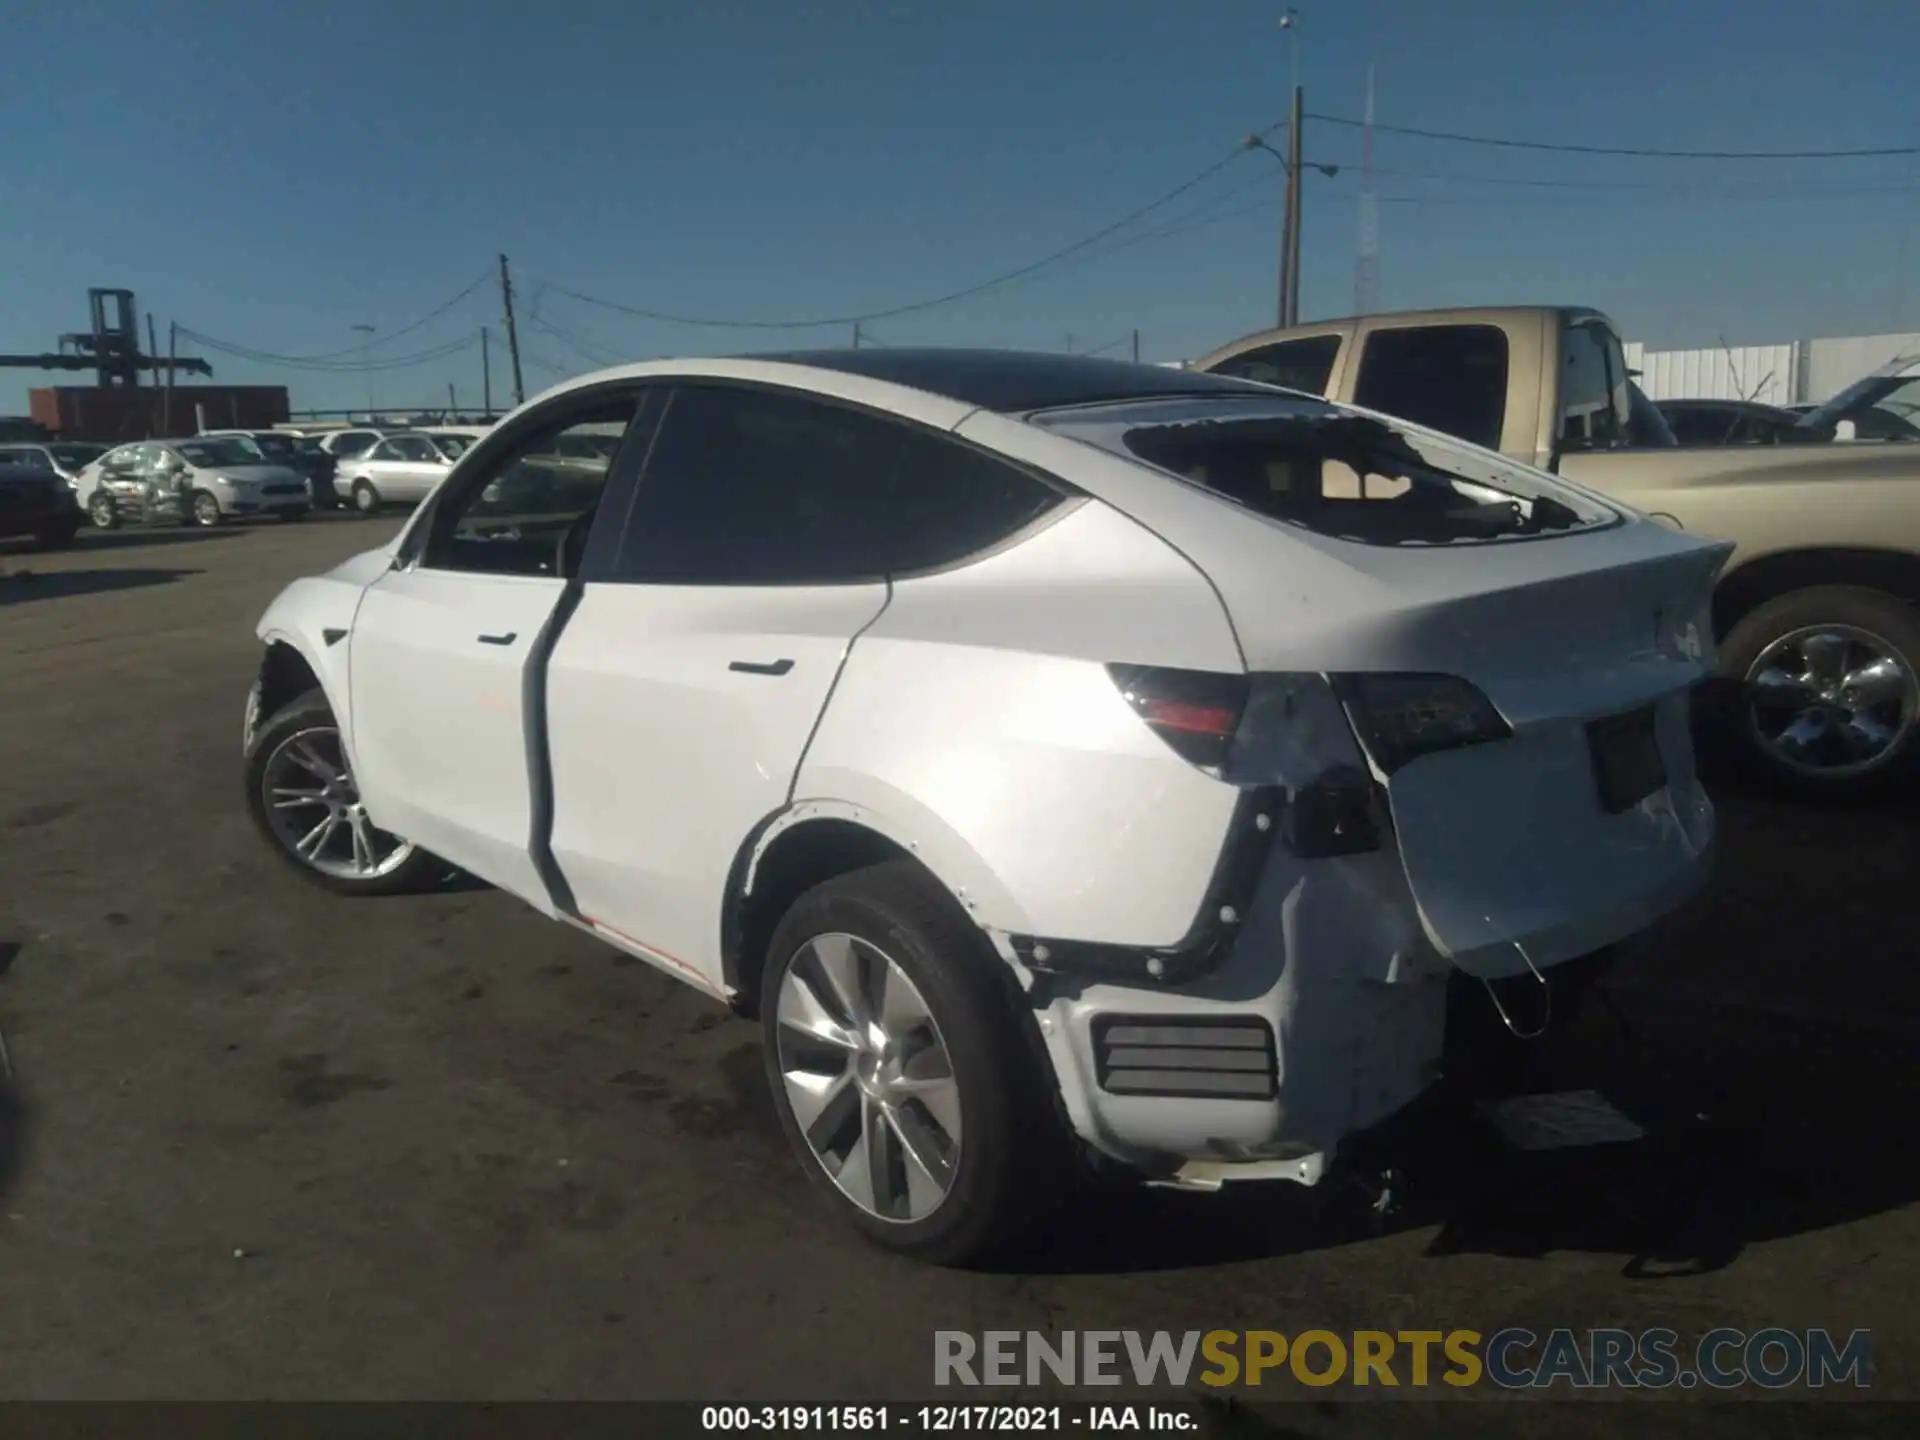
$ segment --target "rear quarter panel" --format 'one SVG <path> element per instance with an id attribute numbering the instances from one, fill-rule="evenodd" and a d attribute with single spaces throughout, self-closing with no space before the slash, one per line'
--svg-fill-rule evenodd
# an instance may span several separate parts
<path id="1" fill-rule="evenodd" d="M 1148 945 L 1174 944 L 1189 931 L 1218 858 L 1238 792 L 1182 760 L 1135 716 L 1104 668 L 1111 662 L 1238 672 L 1243 666 L 1222 606 L 1206 580 L 1184 558 L 1140 525 L 1097 501 L 1088 501 L 1013 547 L 951 572 L 897 581 L 888 608 L 856 642 L 797 778 L 794 803 L 851 806 L 930 865 L 985 927 L 1052 938 Z"/>

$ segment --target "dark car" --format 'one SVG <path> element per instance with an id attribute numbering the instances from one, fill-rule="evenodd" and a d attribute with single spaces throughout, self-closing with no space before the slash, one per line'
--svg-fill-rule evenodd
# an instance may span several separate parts
<path id="1" fill-rule="evenodd" d="M 40 549 L 60 548 L 72 543 L 83 519 L 72 487 L 64 477 L 50 467 L 8 464 L 0 465 L 0 538 L 31 537 Z"/>
<path id="2" fill-rule="evenodd" d="M 221 436 L 237 438 L 248 442 L 270 462 L 293 469 L 307 480 L 314 509 L 333 508 L 342 503 L 335 488 L 337 459 L 309 437 L 273 430 L 218 430 L 205 432 L 208 436 Z"/>
<path id="3" fill-rule="evenodd" d="M 1689 447 L 1789 443 L 1807 438 L 1798 428 L 1799 417 L 1787 409 L 1758 402 L 1729 399 L 1680 399 L 1655 402 L 1680 445 Z"/>

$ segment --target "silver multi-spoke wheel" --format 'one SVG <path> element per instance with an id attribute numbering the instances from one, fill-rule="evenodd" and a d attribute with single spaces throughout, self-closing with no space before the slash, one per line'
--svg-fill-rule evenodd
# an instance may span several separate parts
<path id="1" fill-rule="evenodd" d="M 1786 767 L 1801 774 L 1835 778 L 1861 774 L 1880 765 L 1900 750 L 1920 715 L 1920 679 L 1895 645 L 1866 629 L 1836 624 L 1799 628 L 1769 643 L 1748 669 L 1747 724 L 1760 746 Z"/>
<path id="2" fill-rule="evenodd" d="M 810 939 L 787 964 L 778 992 L 777 1031 L 778 1064 L 789 1108 L 814 1158 L 847 1199 L 878 1219 L 901 1223 L 925 1220 L 946 1200 L 959 1165 L 962 1136 L 961 1099 L 947 1046 L 924 995 L 900 965 L 874 945 L 849 933 L 827 933 Z"/>
<path id="3" fill-rule="evenodd" d="M 287 851 L 307 866 L 336 879 L 365 881 L 385 877 L 402 867 L 415 851 L 411 843 L 378 829 L 368 820 L 335 726 L 315 725 L 300 729 L 278 742 L 260 772 L 261 798 L 270 829 Z"/>

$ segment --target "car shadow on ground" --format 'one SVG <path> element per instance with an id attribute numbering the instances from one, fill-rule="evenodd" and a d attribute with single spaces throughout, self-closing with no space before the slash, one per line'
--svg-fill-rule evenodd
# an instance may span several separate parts
<path id="1" fill-rule="evenodd" d="M 1920 832 L 1910 808 L 1814 810 L 1732 792 L 1721 799 L 1723 852 L 1717 882 L 1701 901 L 1665 925 L 1651 948 L 1604 981 L 1555 1048 L 1538 1056 L 1523 1091 L 1596 1089 L 1646 1129 L 1640 1141 L 1531 1153 L 1512 1148 L 1444 1086 L 1380 1142 L 1376 1162 L 1398 1171 L 1393 1210 L 1384 1220 L 1371 1209 L 1377 1190 L 1339 1181 L 1308 1191 L 1283 1182 L 1246 1184 L 1212 1195 L 1134 1188 L 1069 1208 L 1015 1268 L 1033 1273 L 1109 1273 L 1206 1265 L 1314 1249 L 1377 1233 L 1432 1227 L 1429 1256 L 1472 1252 L 1527 1259 L 1568 1251 L 1619 1256 L 1623 1276 L 1644 1282 L 1735 1265 L 1747 1245 L 1841 1225 L 1920 1200 L 1920 1107 L 1912 1060 L 1920 1044 L 1920 927 L 1912 922 L 1910 876 L 1920 872 Z"/>
<path id="2" fill-rule="evenodd" d="M 229 538 L 249 533 L 249 527 L 227 526 L 212 528 L 154 525 L 150 526 L 133 526 L 112 530 L 88 530 L 82 532 L 76 543 L 76 550 L 81 553 L 94 550 L 160 546 Z"/>
<path id="3" fill-rule="evenodd" d="M 29 569 L 9 567 L 0 577 L 0 606 L 110 592 L 172 583 L 203 572 L 190 569 L 165 568 L 34 571 Z"/>

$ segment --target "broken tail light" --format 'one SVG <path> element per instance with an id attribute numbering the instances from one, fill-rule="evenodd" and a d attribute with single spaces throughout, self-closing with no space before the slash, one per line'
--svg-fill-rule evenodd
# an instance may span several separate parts
<path id="1" fill-rule="evenodd" d="M 1348 673 L 1331 677 L 1361 742 L 1381 772 L 1389 775 L 1425 754 L 1510 738 L 1512 729 L 1483 693 L 1466 680 L 1447 675 Z"/>
<path id="2" fill-rule="evenodd" d="M 1199 768 L 1217 775 L 1226 760 L 1248 698 L 1250 684 L 1246 675 L 1141 666 L 1108 665 L 1108 674 L 1134 711 L 1175 752 Z"/>

